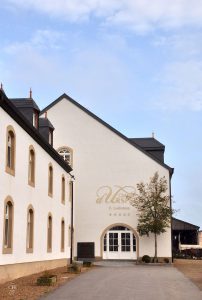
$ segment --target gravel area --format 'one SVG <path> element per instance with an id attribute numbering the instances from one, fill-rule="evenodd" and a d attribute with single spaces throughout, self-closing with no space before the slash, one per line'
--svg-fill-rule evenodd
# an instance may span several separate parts
<path id="1" fill-rule="evenodd" d="M 97 270 L 95 273 L 93 270 L 92 275 L 85 274 L 84 278 L 82 274 L 72 274 L 68 273 L 66 267 L 58 268 L 49 271 L 51 273 L 57 275 L 57 283 L 52 286 L 36 286 L 36 279 L 45 273 L 43 272 L 20 278 L 4 284 L 0 285 L 0 300 L 38 300 L 41 296 L 50 295 L 46 299 L 69 299 L 73 300 L 74 298 L 70 291 L 71 291 L 75 285 L 75 294 L 78 289 L 78 283 L 84 283 L 90 275 L 90 286 L 87 283 L 88 291 L 92 288 L 96 290 L 97 283 L 104 281 L 104 287 L 108 284 L 113 286 L 113 278 L 122 274 L 121 278 L 126 278 L 128 275 L 128 279 L 125 283 L 125 286 L 120 280 L 123 290 L 128 289 L 131 278 L 134 280 L 137 272 L 136 284 L 141 277 L 141 280 L 136 287 L 136 290 L 140 288 L 143 277 L 144 279 L 144 285 L 147 289 L 155 276 L 158 276 L 161 281 L 165 275 L 166 277 L 166 281 L 164 281 L 170 285 L 173 281 L 173 285 L 185 291 L 185 286 L 190 286 L 191 290 L 193 287 L 187 282 L 183 288 L 180 284 L 181 277 L 177 278 L 173 278 L 178 275 L 174 273 L 169 279 L 169 274 L 174 268 L 168 266 L 168 268 L 163 267 L 135 266 L 134 263 L 128 262 L 123 263 L 117 262 L 109 262 L 105 263 L 107 268 L 100 268 L 99 265 L 90 269 L 86 268 L 82 268 L 82 273 L 92 269 Z M 174 260 L 174 266 L 188 278 L 202 291 L 202 260 L 178 260 Z M 70 285 L 66 285 L 65 290 L 67 287 L 67 294 L 72 297 L 68 298 L 58 297 L 58 293 L 50 293 L 75 277 L 79 277 L 71 282 Z M 152 290 L 150 285 L 150 290 L 149 296 L 143 288 L 145 299 L 153 299 L 151 292 Z M 114 293 L 116 294 L 119 285 L 116 281 Z M 181 297 L 178 295 L 177 299 L 181 299 L 185 300 L 188 295 Z M 95 279 L 97 272 L 101 277 L 97 280 Z M 172 299 L 175 299 L 174 295 L 167 293 L 167 297 L 172 295 Z M 131 289 L 135 282 L 131 282 Z M 148 275 L 144 278 L 145 274 L 144 269 Z M 164 295 L 161 295 L 161 299 L 164 299 Z M 106 269 L 107 274 L 103 273 Z M 109 299 L 112 300 L 112 299 L 112 294 Z M 132 298 L 136 299 L 133 294 Z M 129 300 L 131 295 L 128 295 Z M 200 298 L 202 300 L 202 293 Z M 75 297 L 75 299 L 81 299 L 76 297 Z M 154 294 L 157 292 L 156 289 Z M 164 292 L 167 288 L 166 286 Z M 83 295 L 85 298 L 85 293 Z M 57 291 L 61 290 L 61 288 Z"/>
<path id="2" fill-rule="evenodd" d="M 81 274 L 71 274 L 67 272 L 67 267 L 61 267 L 49 271 L 49 273 L 56 275 L 57 275 L 57 283 L 52 286 L 37 286 L 36 283 L 37 278 L 44 274 L 44 272 L 39 273 L 17 279 L 0 285 L 0 300 L 34 300 L 39 299 L 39 297 L 50 292 L 54 290 L 68 281 L 78 276 L 81 276 Z M 82 273 L 86 272 L 89 268 L 82 268 Z"/>
<path id="3" fill-rule="evenodd" d="M 175 259 L 174 262 L 174 266 L 180 271 L 194 283 L 198 286 L 198 287 L 202 292 L 202 260 L 197 260 L 179 259 Z"/>

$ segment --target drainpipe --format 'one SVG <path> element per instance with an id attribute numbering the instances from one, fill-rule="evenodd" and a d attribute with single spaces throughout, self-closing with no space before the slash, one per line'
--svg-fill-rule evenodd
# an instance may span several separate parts
<path id="1" fill-rule="evenodd" d="M 171 217 L 171 256 L 172 254 L 171 258 L 172 264 L 173 262 L 173 231 L 172 226 L 173 228 L 172 224 L 173 226 L 172 222 L 173 224 L 172 219 L 172 214 Z M 169 177 L 170 177 L 169 183 L 170 195 L 170 207 L 172 210 L 172 202 L 171 187 L 171 180 L 173 173 L 174 172 L 172 172 Z"/>
<path id="2" fill-rule="evenodd" d="M 70 173 L 71 179 L 71 238 L 70 253 L 70 264 L 72 264 L 73 260 L 73 238 L 74 230 L 73 226 L 74 218 L 73 220 L 74 214 L 74 192 L 73 194 L 74 188 L 73 189 L 74 185 L 74 181 L 75 179 L 74 175 L 71 175 Z"/>

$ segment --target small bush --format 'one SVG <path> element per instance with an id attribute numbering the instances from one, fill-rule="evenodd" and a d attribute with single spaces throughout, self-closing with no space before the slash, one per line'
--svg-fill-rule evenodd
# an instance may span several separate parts
<path id="1" fill-rule="evenodd" d="M 169 258 L 164 258 L 164 262 L 167 263 L 169 263 Z"/>
<path id="2" fill-rule="evenodd" d="M 150 263 L 151 261 L 151 257 L 149 255 L 145 255 L 142 257 L 142 261 L 146 263 Z"/>
<path id="3" fill-rule="evenodd" d="M 84 261 L 83 264 L 84 267 L 86 267 L 90 268 L 92 266 L 92 262 L 90 261 Z"/>

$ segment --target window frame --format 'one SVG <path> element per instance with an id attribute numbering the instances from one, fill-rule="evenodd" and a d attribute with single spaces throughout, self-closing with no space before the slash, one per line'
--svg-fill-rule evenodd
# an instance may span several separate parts
<path id="1" fill-rule="evenodd" d="M 15 131 L 13 127 L 14 126 L 8 125 L 6 131 L 6 154 L 5 167 L 5 171 L 9 174 L 13 176 L 15 176 L 15 172 L 16 158 L 16 136 Z M 8 141 L 9 135 L 11 132 L 11 153 L 10 157 L 11 161 L 11 166 L 8 165 Z"/>
<path id="2" fill-rule="evenodd" d="M 33 187 L 35 187 L 35 173 L 36 159 L 36 155 L 34 147 L 31 144 L 29 147 L 28 165 L 28 184 Z M 33 153 L 33 160 L 31 165 L 31 163 L 31 153 Z"/>
<path id="3" fill-rule="evenodd" d="M 63 147 L 59 147 L 57 150 L 58 154 L 63 158 L 66 163 L 68 163 L 73 169 L 73 149 L 67 146 L 61 146 Z M 64 150 L 65 150 L 69 152 L 70 156 L 70 160 L 69 162 L 65 160 L 63 155 L 59 153 L 60 151 Z"/>
<path id="4" fill-rule="evenodd" d="M 71 229 L 71 225 L 69 225 L 68 228 L 68 247 L 71 247 L 71 233 L 72 235 Z"/>
<path id="5" fill-rule="evenodd" d="M 74 184 L 73 186 L 73 181 L 71 180 L 69 180 L 69 201 L 72 206 L 72 195 Z"/>
<path id="6" fill-rule="evenodd" d="M 39 114 L 37 110 L 33 110 L 33 123 L 32 121 L 33 128 L 34 126 L 37 130 L 38 128 L 38 124 Z"/>
<path id="7" fill-rule="evenodd" d="M 48 141 L 51 146 L 53 146 L 53 130 L 49 129 L 48 136 Z"/>
<path id="8" fill-rule="evenodd" d="M 29 205 L 27 211 L 27 226 L 26 231 L 27 229 L 26 234 L 26 253 L 33 253 L 34 245 L 34 209 L 32 205 Z M 30 225 L 31 224 L 29 228 L 28 227 L 29 214 L 31 210 L 32 212 L 32 224 L 30 221 Z M 32 247 L 28 246 L 30 245 L 30 238 L 31 240 L 31 245 Z M 30 232 L 28 232 L 28 228 L 30 230 Z M 29 242 L 28 240 L 29 238 Z"/>
<path id="9" fill-rule="evenodd" d="M 53 221 L 52 214 L 50 213 L 48 214 L 47 223 L 47 252 L 50 253 L 52 252 L 52 247 L 53 243 L 52 245 L 53 240 L 52 235 L 53 237 Z M 49 231 L 49 219 L 51 219 L 51 230 L 49 234 Z"/>
<path id="10" fill-rule="evenodd" d="M 4 209 L 3 226 L 3 239 L 2 248 L 3 246 L 2 253 L 5 254 L 12 254 L 13 252 L 13 239 L 14 221 L 14 204 L 13 200 L 11 196 L 7 196 L 4 202 Z M 9 217 L 11 214 L 11 219 L 10 217 L 9 222 L 11 222 L 10 227 L 8 224 L 9 228 L 9 232 L 8 243 L 10 244 L 9 247 L 6 247 L 5 243 L 6 241 L 6 222 L 6 208 L 8 204 L 9 203 L 10 203 L 11 211 L 9 214 Z M 9 209 L 10 211 L 10 208 Z"/>
<path id="11" fill-rule="evenodd" d="M 64 218 L 62 218 L 61 223 L 61 252 L 65 252 L 65 222 Z"/>
<path id="12" fill-rule="evenodd" d="M 53 197 L 53 168 L 52 163 L 49 163 L 48 168 L 48 195 L 49 197 Z"/>
<path id="13" fill-rule="evenodd" d="M 65 204 L 66 196 L 66 182 L 64 174 L 63 173 L 61 180 L 61 203 L 64 204 Z"/>

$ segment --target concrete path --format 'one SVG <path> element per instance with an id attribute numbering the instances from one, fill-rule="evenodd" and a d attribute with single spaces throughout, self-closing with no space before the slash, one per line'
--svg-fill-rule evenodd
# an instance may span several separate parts
<path id="1" fill-rule="evenodd" d="M 84 273 L 64 285 L 45 297 L 40 298 L 46 300 L 202 300 L 202 293 L 194 284 L 175 268 L 171 266 L 147 266 L 137 265 L 135 266 L 124 264 L 121 266 L 112 266 L 98 267 L 86 273 Z"/>

